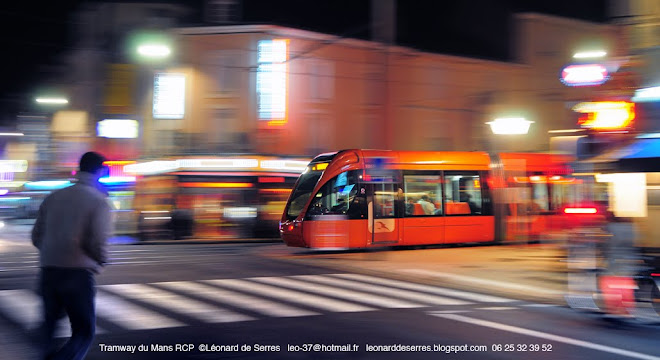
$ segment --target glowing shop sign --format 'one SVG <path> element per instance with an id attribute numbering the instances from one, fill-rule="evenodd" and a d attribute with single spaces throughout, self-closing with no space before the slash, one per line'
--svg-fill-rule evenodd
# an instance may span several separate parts
<path id="1" fill-rule="evenodd" d="M 606 67 L 600 64 L 575 64 L 566 66 L 562 71 L 561 78 L 562 83 L 568 86 L 594 86 L 603 84 L 609 79 L 610 75 Z"/>
<path id="2" fill-rule="evenodd" d="M 607 101 L 603 102 L 585 102 L 577 104 L 573 107 L 573 111 L 584 114 L 579 120 L 578 124 L 583 128 L 588 128 L 607 131 L 625 130 L 631 126 L 635 116 L 635 104 L 623 101 Z"/>
<path id="3" fill-rule="evenodd" d="M 22 172 L 26 172 L 28 167 L 28 162 L 25 160 L 0 160 L 0 172 L 6 172 L 13 173 Z"/>
<path id="4" fill-rule="evenodd" d="M 97 134 L 99 137 L 112 138 L 138 138 L 138 123 L 136 120 L 122 119 L 106 119 L 101 121 L 97 125 Z"/>
<path id="5" fill-rule="evenodd" d="M 265 120 L 274 125 L 281 125 L 286 123 L 287 117 L 287 66 L 286 62 L 287 58 L 287 50 L 288 40 L 281 40 L 265 40 L 259 41 L 258 48 L 257 88 L 258 100 L 258 108 L 259 120 Z"/>
<path id="6" fill-rule="evenodd" d="M 183 119 L 185 111 L 185 75 L 172 73 L 160 73 L 155 75 L 154 84 L 153 107 L 153 117 L 159 119 Z"/>
<path id="7" fill-rule="evenodd" d="M 631 100 L 635 102 L 653 102 L 660 101 L 660 86 L 656 86 L 654 87 L 642 88 L 635 91 L 635 95 Z"/>

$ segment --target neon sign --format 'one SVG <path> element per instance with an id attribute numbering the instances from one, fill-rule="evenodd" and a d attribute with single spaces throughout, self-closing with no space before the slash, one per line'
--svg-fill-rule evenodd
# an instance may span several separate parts
<path id="1" fill-rule="evenodd" d="M 610 78 L 610 74 L 605 66 L 600 64 L 573 64 L 567 66 L 562 70 L 561 77 L 562 83 L 568 86 L 578 87 L 579 86 L 594 86 L 603 84 Z"/>

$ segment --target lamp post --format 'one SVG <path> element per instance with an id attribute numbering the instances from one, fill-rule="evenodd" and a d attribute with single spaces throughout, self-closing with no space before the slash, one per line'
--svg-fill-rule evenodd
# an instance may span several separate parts
<path id="1" fill-rule="evenodd" d="M 60 157 L 63 146 L 60 146 L 61 137 L 57 135 L 59 133 L 55 127 L 54 122 L 54 118 L 59 111 L 68 107 L 70 100 L 57 90 L 43 90 L 34 100 L 37 105 L 37 113 L 44 116 L 46 129 L 49 129 L 46 141 L 37 143 L 37 148 L 35 156 L 36 163 L 33 167 L 35 177 L 48 176 L 59 173 L 59 169 L 57 163 Z"/>
<path id="2" fill-rule="evenodd" d="M 140 122 L 140 139 L 141 147 L 140 151 L 142 155 L 149 154 L 154 151 L 153 146 L 154 143 L 152 135 L 154 124 L 153 115 L 152 111 L 147 112 L 146 109 L 153 109 L 153 105 L 155 90 L 156 73 L 163 71 L 166 66 L 170 65 L 174 52 L 174 47 L 173 42 L 170 36 L 163 32 L 158 32 L 151 30 L 141 30 L 132 34 L 127 43 L 127 52 L 131 62 L 139 66 L 137 77 L 137 87 L 134 101 L 138 109 L 143 109 L 144 111 L 138 110 L 136 115 Z M 159 143 L 168 142 L 163 139 Z"/>

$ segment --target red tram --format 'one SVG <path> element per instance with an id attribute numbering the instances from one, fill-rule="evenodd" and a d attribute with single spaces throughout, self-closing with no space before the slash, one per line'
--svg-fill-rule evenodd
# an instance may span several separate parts
<path id="1" fill-rule="evenodd" d="M 485 152 L 436 152 L 369 150 L 352 149 L 319 155 L 311 161 L 296 183 L 290 195 L 280 222 L 280 233 L 285 243 L 290 246 L 326 249 L 365 248 L 369 247 L 507 241 L 537 240 L 545 234 L 562 228 L 561 210 L 567 204 L 577 201 L 578 187 L 583 180 L 572 177 L 567 157 L 558 155 L 531 153 L 504 153 L 493 156 Z"/>

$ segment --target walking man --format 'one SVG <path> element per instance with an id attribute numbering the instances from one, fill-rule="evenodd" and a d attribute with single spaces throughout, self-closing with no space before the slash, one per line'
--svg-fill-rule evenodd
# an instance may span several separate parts
<path id="1" fill-rule="evenodd" d="M 72 186 L 53 192 L 41 204 L 36 222 L 32 231 L 32 243 L 39 249 L 41 270 L 39 287 L 43 298 L 44 321 L 42 330 L 44 359 L 83 359 L 92 344 L 95 332 L 95 276 L 107 261 L 106 249 L 107 241 L 112 231 L 112 223 L 110 207 L 99 179 L 103 172 L 104 157 L 94 152 L 87 152 L 80 159 L 77 183 Z M 57 321 L 66 314 L 70 317 L 72 335 L 66 344 L 59 349 L 55 346 L 53 337 Z"/>

